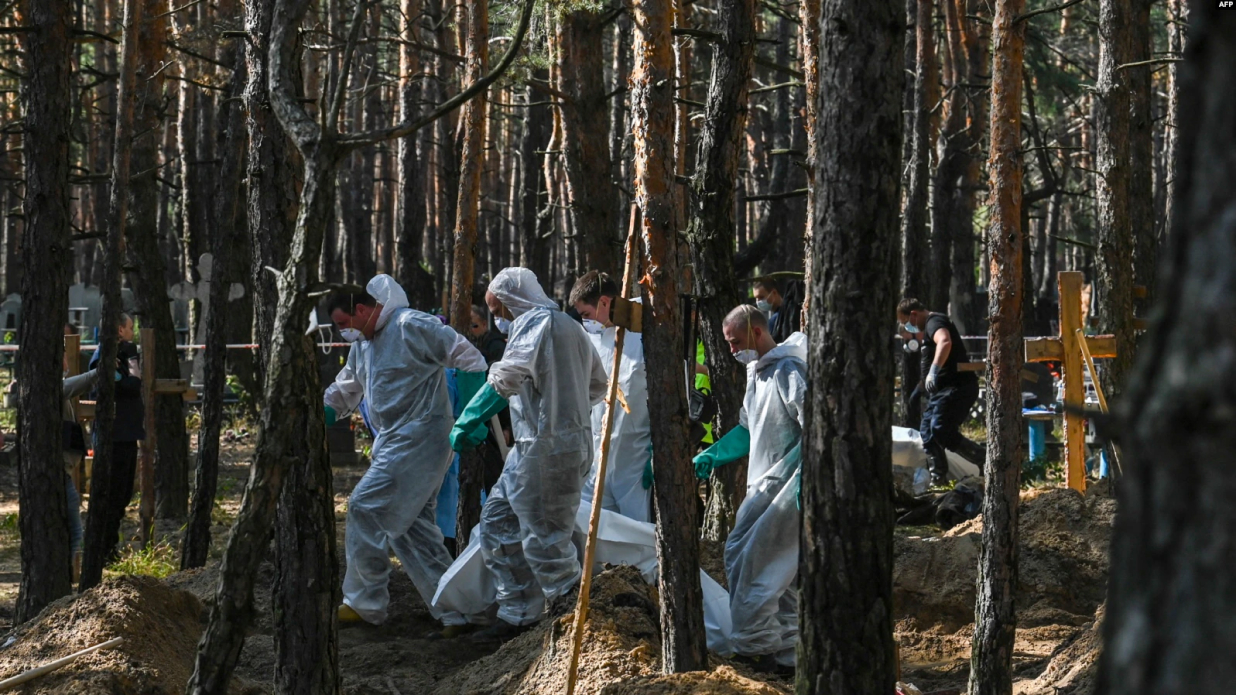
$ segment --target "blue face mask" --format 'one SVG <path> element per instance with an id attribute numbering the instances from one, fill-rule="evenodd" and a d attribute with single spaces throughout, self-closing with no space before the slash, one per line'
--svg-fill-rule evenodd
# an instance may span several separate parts
<path id="1" fill-rule="evenodd" d="M 919 333 L 920 329 L 912 323 L 907 320 L 903 325 L 904 330 L 910 333 Z"/>
<path id="2" fill-rule="evenodd" d="M 511 321 L 501 317 L 495 318 L 495 326 L 500 333 L 504 334 L 508 334 L 511 325 Z"/>
<path id="3" fill-rule="evenodd" d="M 756 300 L 756 306 L 762 313 L 769 314 L 773 310 L 773 306 L 770 301 L 764 300 Z"/>

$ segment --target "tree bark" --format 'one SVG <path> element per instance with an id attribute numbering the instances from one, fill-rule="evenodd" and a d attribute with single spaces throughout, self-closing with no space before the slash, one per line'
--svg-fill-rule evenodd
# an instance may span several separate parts
<path id="1" fill-rule="evenodd" d="M 805 213 L 804 254 L 806 260 L 804 286 L 810 288 L 814 275 L 813 261 L 814 229 L 814 213 L 817 195 L 816 176 L 819 166 L 817 131 L 818 127 L 818 107 L 820 38 L 818 21 L 821 0 L 801 0 L 799 4 L 799 50 L 802 60 L 803 81 L 805 85 L 804 124 L 807 156 L 806 161 L 807 186 L 808 190 Z M 811 323 L 812 307 L 809 290 L 805 295 L 801 315 L 801 329 L 809 334 Z M 741 209 L 745 210 L 745 200 Z"/>
<path id="2" fill-rule="evenodd" d="M 1123 389 L 1126 375 L 1132 366 L 1134 349 L 1133 306 L 1133 237 L 1130 204 L 1130 96 L 1129 71 L 1118 67 L 1134 60 L 1132 21 L 1132 0 L 1101 0 L 1099 7 L 1099 64 L 1094 103 L 1094 119 L 1096 135 L 1096 173 L 1095 177 L 1098 239 L 1096 297 L 1101 332 L 1115 335 L 1117 356 L 1109 361 L 1102 384 L 1110 397 Z"/>
<path id="3" fill-rule="evenodd" d="M 952 278 L 949 300 L 952 316 L 962 334 L 982 332 L 983 319 L 976 300 L 976 233 L 973 220 L 977 193 L 981 186 L 983 173 L 979 145 L 983 140 L 983 129 L 989 120 L 986 104 L 988 90 L 979 89 L 970 92 L 965 102 L 969 129 L 965 143 L 959 143 L 959 149 L 964 152 L 960 166 L 960 183 L 952 198 L 948 223 L 952 228 Z M 966 83 L 972 84 L 984 82 L 990 66 L 988 58 L 988 36 L 984 34 L 986 3 L 981 0 L 953 0 L 954 15 L 952 21 L 960 35 L 961 47 L 966 59 Z M 981 17 L 970 21 L 970 16 Z"/>
<path id="4" fill-rule="evenodd" d="M 69 0 L 27 0 L 19 6 L 20 22 L 32 30 L 20 34 L 26 59 L 22 98 L 25 118 L 22 133 L 25 180 L 23 205 L 25 241 L 21 253 L 23 313 L 18 340 L 23 349 L 17 368 L 19 408 L 19 525 L 21 536 L 21 583 L 13 622 L 22 623 L 34 618 L 49 603 L 71 591 L 71 566 L 60 404 L 63 344 L 63 321 L 68 309 L 67 294 L 71 270 L 68 178 L 71 110 L 72 9 Z M 110 345 L 115 361 L 115 340 Z"/>
<path id="5" fill-rule="evenodd" d="M 943 104 L 943 114 L 937 147 L 936 166 L 933 171 L 930 211 L 932 243 L 930 290 L 928 304 L 933 310 L 944 311 L 948 308 L 954 274 L 974 273 L 971 267 L 953 265 L 956 255 L 953 245 L 965 243 L 957 213 L 958 198 L 962 195 L 961 185 L 970 157 L 967 151 L 971 144 L 966 116 L 968 63 L 963 47 L 964 12 L 959 12 L 956 0 L 942 0 L 948 50 L 944 73 L 944 83 L 949 93 Z M 944 275 L 937 276 L 942 268 Z"/>
<path id="6" fill-rule="evenodd" d="M 397 145 L 398 177 L 396 184 L 395 276 L 404 286 L 414 307 L 426 308 L 434 305 L 432 277 L 422 264 L 423 232 L 426 224 L 424 161 L 418 161 L 417 146 L 418 134 L 400 138 Z M 400 72 L 398 114 L 401 121 L 410 120 L 419 110 L 418 103 L 422 94 L 420 83 L 422 73 L 418 48 L 408 43 L 400 47 Z M 420 0 L 401 0 L 404 38 L 409 41 L 417 41 L 422 4 Z"/>
<path id="7" fill-rule="evenodd" d="M 258 566 L 267 558 L 272 526 L 287 475 L 301 494 L 292 493 L 291 529 L 282 529 L 277 547 L 280 575 L 276 631 L 283 635 L 277 645 L 277 678 L 294 692 L 338 692 L 339 682 L 335 629 L 337 559 L 334 554 L 333 497 L 330 484 L 320 485 L 324 465 L 322 447 L 325 436 L 315 365 L 304 341 L 304 317 L 312 305 L 307 292 L 318 283 L 318 258 L 331 216 L 335 176 L 342 154 L 334 139 L 338 115 L 336 93 L 323 126 L 307 115 L 296 100 L 291 74 L 297 30 L 309 0 L 277 0 L 272 14 L 268 74 L 273 111 L 300 149 L 304 170 L 298 215 L 288 262 L 277 278 L 279 295 L 267 365 L 265 400 L 255 458 L 240 510 L 225 550 L 218 587 L 206 629 L 199 643 L 194 672 L 187 687 L 189 695 L 224 694 L 227 690 L 252 614 L 253 585 Z M 324 505 L 333 511 L 325 527 L 319 513 Z M 345 71 L 340 71 L 336 91 L 346 87 Z M 303 534 L 320 534 L 325 536 L 301 543 Z M 288 551 L 299 556 L 289 565 Z M 288 475 L 293 462 L 298 469 Z"/>
<path id="8" fill-rule="evenodd" d="M 117 330 L 122 309 L 120 286 L 125 230 L 128 219 L 130 172 L 130 150 L 133 141 L 136 70 L 139 50 L 139 31 L 143 9 L 141 0 L 124 0 L 123 33 L 117 94 L 116 132 L 112 166 L 112 179 L 103 275 L 99 365 L 101 374 L 110 375 L 117 362 Z M 80 590 L 91 588 L 101 581 L 104 567 L 116 538 L 109 538 L 103 520 L 104 513 L 95 509 L 123 508 L 129 501 L 110 499 L 108 481 L 118 473 L 113 470 L 112 434 L 115 417 L 115 388 L 113 379 L 103 378 L 98 381 L 94 436 L 99 445 L 95 451 L 91 482 L 90 512 L 85 522 Z"/>
<path id="9" fill-rule="evenodd" d="M 481 181 L 486 133 L 486 96 L 482 94 L 464 106 L 461 114 L 462 146 L 454 241 L 453 264 L 451 283 L 450 323 L 461 335 L 467 335 L 470 324 L 479 215 Z M 483 481 L 483 460 L 477 451 L 469 451 L 460 455 L 459 492 L 456 526 L 456 542 L 458 551 L 462 554 L 472 528 L 479 524 Z M 488 72 L 489 18 L 487 0 L 469 0 L 464 4 L 466 15 L 464 84 L 473 84 Z"/>
<path id="10" fill-rule="evenodd" d="M 555 89 L 564 95 L 558 99 L 563 135 L 562 149 L 571 218 L 575 233 L 579 235 L 586 268 L 613 274 L 617 271 L 619 254 L 613 233 L 616 228 L 617 190 L 611 183 L 608 134 L 606 127 L 609 117 L 604 76 L 604 53 L 601 49 L 606 25 L 601 23 L 601 12 L 581 9 L 562 13 L 559 18 L 561 30 L 558 39 Z"/>
<path id="11" fill-rule="evenodd" d="M 247 216 L 250 245 L 252 290 L 258 299 L 254 303 L 254 342 L 258 345 L 259 383 L 264 384 L 265 366 L 269 361 L 278 293 L 276 270 L 285 266 L 291 245 L 297 210 L 297 174 L 292 160 L 295 152 L 273 112 L 268 90 L 268 60 L 266 48 L 269 44 L 274 0 L 256 0 L 245 4 L 245 29 L 249 34 L 244 55 L 248 77 L 245 90 L 248 145 L 247 170 Z"/>
<path id="12" fill-rule="evenodd" d="M 1190 13 L 1189 42 L 1179 73 L 1179 161 L 1173 243 L 1164 255 L 1167 265 L 1138 364 L 1115 414 L 1123 455 L 1124 476 L 1117 490 L 1119 507 L 1112 538 L 1112 568 L 1096 692 L 1103 695 L 1138 692 L 1174 695 L 1213 692 L 1236 679 L 1236 663 L 1230 657 L 1236 643 L 1230 617 L 1236 609 L 1236 582 L 1221 569 L 1236 552 L 1236 512 L 1227 501 L 1236 490 L 1236 477 L 1227 462 L 1236 439 L 1236 413 L 1231 386 L 1236 380 L 1236 339 L 1228 319 L 1236 296 L 1230 261 L 1236 254 L 1236 201 L 1231 194 L 1231 182 L 1236 179 L 1236 92 L 1230 88 L 1236 75 L 1236 13 L 1221 10 L 1216 3 L 1194 2 Z"/>
<path id="13" fill-rule="evenodd" d="M 629 83 L 635 151 L 635 198 L 642 213 L 641 234 L 645 280 L 644 346 L 649 385 L 660 385 L 649 396 L 650 417 L 665 426 L 652 429 L 654 460 L 654 503 L 656 515 L 663 672 L 676 673 L 702 669 L 707 663 L 701 589 L 698 572 L 699 550 L 697 533 L 696 484 L 690 461 L 692 450 L 687 434 L 687 402 L 683 370 L 684 350 L 681 319 L 677 300 L 679 277 L 674 211 L 674 64 L 671 33 L 672 8 L 669 0 L 635 0 L 632 5 L 635 59 Z"/>
<path id="14" fill-rule="evenodd" d="M 713 398 L 718 410 L 719 435 L 737 426 L 746 384 L 745 371 L 733 357 L 722 331 L 724 317 L 745 298 L 737 276 L 733 271 L 733 252 L 735 233 L 735 190 L 748 113 L 748 97 L 755 43 L 755 9 L 753 0 L 723 0 L 717 11 L 723 23 L 721 40 L 715 42 L 704 119 L 699 134 L 696 168 L 689 187 L 688 212 L 690 216 L 686 236 L 690 250 L 700 331 L 710 371 Z M 719 468 L 713 472 L 703 534 L 708 540 L 723 541 L 731 529 L 746 489 L 746 461 Z"/>
<path id="15" fill-rule="evenodd" d="M 233 248 L 240 244 L 239 219 L 240 182 L 245 164 L 244 159 L 246 130 L 241 98 L 247 79 L 245 63 L 233 49 L 224 52 L 234 66 L 227 94 L 235 100 L 221 105 L 223 120 L 218 151 L 221 157 L 216 188 L 213 196 L 212 245 L 213 260 L 209 300 L 206 309 L 205 353 L 198 359 L 205 359 L 202 395 L 203 402 L 191 512 L 182 547 L 181 569 L 205 566 L 211 543 L 211 515 L 213 510 L 218 476 L 220 441 L 223 419 L 229 289 L 235 279 L 230 272 Z"/>
<path id="16" fill-rule="evenodd" d="M 155 359 L 156 378 L 180 379 L 180 358 L 173 339 L 175 327 L 167 296 L 167 262 L 160 250 L 157 212 L 160 183 L 154 174 L 159 164 L 162 130 L 166 122 L 164 84 L 168 22 L 163 15 L 168 9 L 168 0 L 139 0 L 143 5 L 144 18 L 138 29 L 137 80 L 135 84 L 134 138 L 130 146 L 131 170 L 137 174 L 130 185 L 131 210 L 125 230 L 125 239 L 132 263 L 127 275 L 138 305 L 141 325 L 169 339 L 156 341 L 155 354 L 144 358 Z M 190 435 L 186 432 L 183 400 L 176 396 L 156 396 L 155 402 L 144 405 L 154 409 L 157 433 L 155 475 L 156 501 L 156 518 L 182 520 L 186 517 L 189 495 L 188 451 Z"/>
<path id="17" fill-rule="evenodd" d="M 809 338 L 808 365 L 811 384 L 805 405 L 802 481 L 802 552 L 799 565 L 800 621 L 796 691 L 803 695 L 884 695 L 894 690 L 896 649 L 892 633 L 892 569 L 891 446 L 886 434 L 891 426 L 893 369 L 887 355 L 888 327 L 895 311 L 897 241 L 902 130 L 901 100 L 904 78 L 900 56 L 905 25 L 900 7 L 892 3 L 869 3 L 862 0 L 823 0 L 820 23 L 819 88 L 816 98 L 820 127 L 815 133 L 818 162 L 811 295 L 819 323 Z"/>
<path id="18" fill-rule="evenodd" d="M 1165 249 L 1171 246 L 1178 198 L 1179 150 L 1179 63 L 1170 63 L 1168 69 L 1166 129 L 1165 155 L 1167 175 L 1165 202 L 1165 213 L 1162 237 L 1159 241 L 1160 247 Z M 1177 57 L 1184 52 L 1187 41 L 1189 13 L 1188 0 L 1168 0 L 1168 48 L 1173 57 Z"/>
<path id="19" fill-rule="evenodd" d="M 1016 19 L 1024 10 L 1025 0 L 997 0 L 992 28 L 993 52 L 992 71 L 990 181 L 991 226 L 989 233 L 992 268 L 989 305 L 989 346 L 986 396 L 987 426 L 987 459 L 984 471 L 985 489 L 982 506 L 983 524 L 969 690 L 974 695 L 1012 695 L 1012 661 L 1016 623 L 1014 596 L 1018 581 L 1017 552 L 1020 475 L 1024 456 L 1021 408 L 1021 370 L 1023 359 L 1022 305 L 1024 292 L 1023 269 L 1021 114 L 1025 23 Z"/>
<path id="20" fill-rule="evenodd" d="M 533 270 L 540 279 L 548 280 L 548 243 L 540 234 L 542 209 L 540 201 L 547 191 L 544 186 L 546 178 L 541 166 L 544 158 L 538 153 L 548 148 L 550 123 L 549 107 L 544 105 L 530 106 L 543 100 L 531 86 L 525 90 L 524 102 L 530 105 L 524 109 L 525 117 L 519 146 L 521 195 L 520 244 L 520 264 Z M 533 79 L 543 80 L 547 78 L 547 72 L 543 70 L 533 71 Z"/>
<path id="21" fill-rule="evenodd" d="M 908 188 L 906 192 L 902 226 L 901 293 L 903 297 L 921 297 L 931 306 L 943 310 L 947 305 L 947 292 L 951 272 L 950 243 L 947 224 L 933 224 L 928 241 L 928 183 L 934 140 L 932 113 L 939 99 L 935 46 L 935 31 L 932 20 L 934 0 L 917 0 L 916 32 L 916 71 L 913 92 L 911 139 Z"/>
<path id="22" fill-rule="evenodd" d="M 1155 158 L 1152 89 L 1152 65 L 1124 68 L 1129 88 L 1130 110 L 1128 159 L 1129 167 L 1129 213 L 1133 243 L 1133 284 L 1147 288 L 1147 300 L 1153 291 L 1158 243 L 1157 239 L 1156 210 L 1153 181 Z M 1144 62 L 1152 59 L 1153 47 L 1150 23 L 1150 11 L 1154 0 L 1130 0 L 1132 13 L 1129 19 L 1130 45 L 1129 62 Z M 1138 302 L 1143 306 L 1148 306 L 1147 302 Z"/>

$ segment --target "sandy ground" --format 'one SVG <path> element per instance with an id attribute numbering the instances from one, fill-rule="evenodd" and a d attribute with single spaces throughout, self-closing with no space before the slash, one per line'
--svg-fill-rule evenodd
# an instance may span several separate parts
<path id="1" fill-rule="evenodd" d="M 204 569 L 174 574 L 166 580 L 114 575 L 95 591 L 59 601 L 35 621 L 5 635 L 0 651 L 0 678 L 119 634 L 135 637 L 125 649 L 92 656 L 20 693 L 179 693 L 191 670 L 193 654 L 217 575 L 217 563 L 247 477 L 252 441 L 224 444 L 211 563 Z M 1014 658 L 1018 676 L 1015 692 L 1024 695 L 1086 695 L 1093 690 L 1093 669 L 1098 653 L 1098 620 L 1107 576 L 1107 552 L 1114 502 L 1101 487 L 1086 498 L 1066 490 L 1033 491 L 1023 495 L 1018 635 Z M 554 694 L 564 691 L 569 614 L 556 616 L 496 651 L 465 638 L 429 639 L 437 627 L 407 577 L 396 567 L 391 581 L 392 613 L 385 625 L 344 627 L 338 636 L 344 693 L 417 693 Z M 964 688 L 967 677 L 980 523 L 978 518 L 943 534 L 920 528 L 899 531 L 895 541 L 895 632 L 900 645 L 904 679 L 931 693 Z M 760 675 L 714 656 L 708 672 L 661 677 L 655 589 L 644 584 L 630 568 L 617 568 L 597 577 L 581 669 L 580 693 L 715 693 L 719 695 L 789 693 L 793 683 Z M 274 657 L 269 588 L 274 569 L 267 564 L 258 580 L 255 623 L 242 650 L 234 693 L 269 693 Z M 0 628 L 10 629 L 20 570 L 15 523 L 0 523 Z M 341 569 L 346 496 L 364 471 L 363 467 L 339 467 L 334 475 Z M 0 522 L 16 518 L 16 470 L 0 464 Z M 724 583 L 721 545 L 704 547 L 704 568 Z M 179 525 L 161 523 L 156 532 L 173 547 L 178 546 Z M 124 534 L 131 539 L 137 532 L 135 503 L 130 508 Z"/>

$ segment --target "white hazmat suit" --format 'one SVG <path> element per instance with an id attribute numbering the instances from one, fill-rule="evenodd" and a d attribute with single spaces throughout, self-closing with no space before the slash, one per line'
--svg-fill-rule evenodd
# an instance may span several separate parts
<path id="1" fill-rule="evenodd" d="M 605 371 L 582 326 L 562 311 L 545 295 L 532 270 L 508 267 L 495 277 L 488 288 L 514 316 L 503 359 L 491 365 L 487 382 L 500 396 L 509 400 L 515 445 L 481 512 L 480 544 L 485 563 L 494 576 L 499 618 L 512 625 L 528 625 L 541 619 L 545 601 L 567 593 L 580 578 L 580 562 L 571 539 L 583 483 L 592 460 L 591 406 L 603 399 L 607 383 Z"/>
<path id="2" fill-rule="evenodd" d="M 372 339 L 352 344 L 345 367 L 324 393 L 324 403 L 342 415 L 353 412 L 364 398 L 375 434 L 369 467 L 349 497 L 345 541 L 347 567 L 343 583 L 343 601 L 366 621 L 375 624 L 385 621 L 388 606 L 389 550 L 393 550 L 427 605 L 431 605 L 438 581 L 451 562 L 435 519 L 436 497 L 454 455 L 447 439 L 454 421 L 444 370 L 451 367 L 470 372 L 484 372 L 487 366 L 481 353 L 464 337 L 429 314 L 409 309 L 405 291 L 388 275 L 376 275 L 366 288 L 382 307 Z M 432 610 L 436 618 L 452 619 Z"/>
<path id="3" fill-rule="evenodd" d="M 651 455 L 651 438 L 645 363 L 640 334 L 627 331 L 625 337 L 619 373 L 619 387 L 629 412 L 619 403 L 615 405 L 615 416 L 610 445 L 602 507 L 636 521 L 651 522 L 650 490 L 643 485 L 644 472 Z M 591 500 L 600 459 L 606 405 L 603 401 L 592 408 L 592 422 L 594 462 L 582 495 L 585 500 Z M 617 328 L 612 326 L 600 333 L 589 335 L 607 374 L 612 370 Z"/>
<path id="4" fill-rule="evenodd" d="M 805 334 L 798 332 L 748 366 L 748 381 L 739 423 L 751 432 L 746 496 L 737 513 L 734 528 L 727 540 L 725 554 L 733 628 L 732 641 L 735 652 L 750 656 L 773 654 L 781 665 L 794 665 L 798 628 L 796 579 L 799 555 L 800 514 L 797 499 L 801 469 L 801 446 L 804 400 L 807 383 Z"/>

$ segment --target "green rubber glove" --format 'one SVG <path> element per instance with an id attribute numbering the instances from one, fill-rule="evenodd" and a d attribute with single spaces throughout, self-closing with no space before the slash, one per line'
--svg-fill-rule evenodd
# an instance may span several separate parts
<path id="1" fill-rule="evenodd" d="M 466 404 L 470 403 L 475 395 L 485 384 L 486 376 L 486 372 L 482 371 L 474 372 L 468 372 L 456 369 L 455 378 L 458 396 L 458 402 Z"/>
<path id="2" fill-rule="evenodd" d="M 325 423 L 327 428 L 336 424 L 337 420 L 337 412 L 332 406 L 324 406 Z"/>
<path id="3" fill-rule="evenodd" d="M 487 435 L 486 422 L 508 405 L 508 401 L 499 395 L 492 385 L 485 383 L 470 401 L 456 422 L 450 433 L 450 440 L 453 451 L 465 451 L 474 449 L 484 441 Z"/>
<path id="4" fill-rule="evenodd" d="M 710 447 L 693 458 L 696 474 L 699 479 L 708 479 L 714 469 L 734 461 L 748 454 L 750 450 L 750 433 L 747 428 L 740 426 L 729 431 L 718 441 Z"/>

